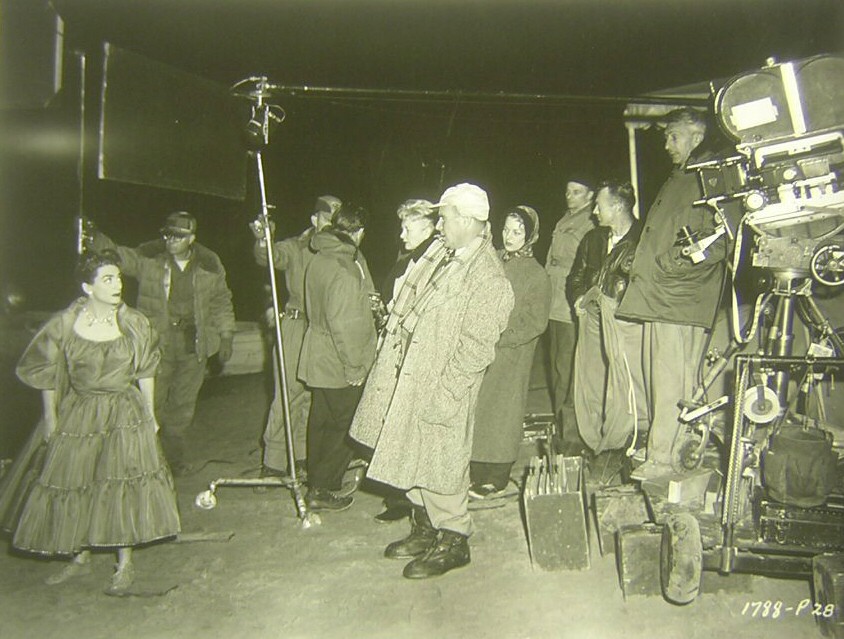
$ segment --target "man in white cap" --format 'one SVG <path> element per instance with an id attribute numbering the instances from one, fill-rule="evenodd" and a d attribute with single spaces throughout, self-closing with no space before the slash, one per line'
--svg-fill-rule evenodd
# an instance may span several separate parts
<path id="1" fill-rule="evenodd" d="M 299 235 L 273 243 L 273 265 L 276 270 L 283 271 L 288 295 L 281 318 L 281 328 L 293 445 L 297 473 L 304 475 L 306 467 L 306 438 L 308 417 L 311 405 L 311 393 L 297 378 L 297 369 L 307 325 L 305 310 L 304 279 L 306 267 L 315 254 L 308 248 L 313 235 L 331 224 L 332 217 L 342 206 L 341 200 L 331 195 L 324 195 L 317 198 L 310 220 L 312 225 Z M 261 476 L 282 476 L 287 465 L 287 449 L 279 371 L 274 351 L 273 362 L 275 395 L 271 404 L 263 437 L 264 447 Z M 263 230 L 259 224 L 253 222 L 250 227 L 255 236 L 254 254 L 257 264 L 267 266 L 268 254 Z"/>
<path id="2" fill-rule="evenodd" d="M 489 205 L 486 193 L 475 185 L 464 183 L 446 189 L 438 204 L 440 237 L 425 251 L 399 292 L 385 328 L 385 336 L 351 427 L 350 436 L 374 450 L 367 477 L 404 490 L 413 505 L 410 536 L 386 546 L 385 557 L 412 560 L 404 567 L 404 577 L 415 579 L 433 577 L 470 563 L 468 539 L 474 529 L 468 510 L 469 465 L 471 454 L 475 403 L 484 372 L 494 357 L 494 349 L 514 304 L 513 292 L 492 246 L 488 222 Z"/>

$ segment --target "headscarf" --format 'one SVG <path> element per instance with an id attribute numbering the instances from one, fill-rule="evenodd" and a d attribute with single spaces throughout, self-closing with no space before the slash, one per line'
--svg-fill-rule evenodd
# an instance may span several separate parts
<path id="1" fill-rule="evenodd" d="M 518 251 L 509 252 L 505 249 L 502 253 L 502 260 L 507 261 L 515 257 L 533 257 L 533 245 L 539 238 L 539 219 L 536 210 L 529 206 L 524 205 L 520 205 L 515 207 L 508 212 L 506 217 L 517 217 L 521 222 L 525 231 L 525 243 Z"/>

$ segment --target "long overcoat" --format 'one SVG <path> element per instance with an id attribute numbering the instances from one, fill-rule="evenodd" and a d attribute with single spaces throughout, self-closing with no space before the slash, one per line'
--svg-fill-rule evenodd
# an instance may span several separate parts
<path id="1" fill-rule="evenodd" d="M 550 281 L 546 272 L 533 257 L 512 257 L 504 263 L 504 269 L 514 291 L 515 303 L 506 328 L 497 344 L 495 359 L 486 372 L 478 397 L 476 409 L 472 461 L 496 463 L 509 463 L 516 460 L 523 431 L 524 417 L 528 396 L 530 376 L 536 345 L 548 322 L 550 305 Z"/>
<path id="2" fill-rule="evenodd" d="M 439 239 L 432 244 L 409 276 L 396 303 L 379 353 L 370 375 L 350 431 L 351 436 L 375 451 L 367 474 L 371 478 L 405 490 L 417 486 L 442 494 L 455 494 L 468 488 L 468 467 L 471 453 L 475 403 L 484 372 L 494 357 L 496 344 L 513 307 L 513 292 L 488 236 L 483 235 L 437 272 L 432 273 L 445 254 L 443 243 Z"/>

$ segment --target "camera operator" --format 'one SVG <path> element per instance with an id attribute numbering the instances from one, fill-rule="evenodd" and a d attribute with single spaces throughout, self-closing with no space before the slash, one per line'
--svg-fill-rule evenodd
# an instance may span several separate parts
<path id="1" fill-rule="evenodd" d="M 635 479 L 651 479 L 672 473 L 672 451 L 681 429 L 678 402 L 691 396 L 695 384 L 708 330 L 712 325 L 719 301 L 726 254 L 726 243 L 723 237 L 710 247 L 708 257 L 697 265 L 682 253 L 683 245 L 676 240 L 684 227 L 701 237 L 712 233 L 715 225 L 712 213 L 704 206 L 695 207 L 693 203 L 701 197 L 697 173 L 685 170 L 691 156 L 696 162 L 707 158 L 695 154 L 706 134 L 706 124 L 703 113 L 685 106 L 666 115 L 665 148 L 675 167 L 660 190 L 647 215 L 631 269 L 629 286 L 617 312 L 617 317 L 643 321 L 643 362 L 646 395 L 649 401 L 650 430 L 647 447 L 647 461 L 632 473 Z"/>

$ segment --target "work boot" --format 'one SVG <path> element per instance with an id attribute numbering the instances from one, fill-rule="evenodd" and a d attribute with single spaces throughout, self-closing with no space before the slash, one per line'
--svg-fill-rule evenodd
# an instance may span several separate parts
<path id="1" fill-rule="evenodd" d="M 415 559 L 406 565 L 403 571 L 404 577 L 410 579 L 423 579 L 442 575 L 449 571 L 466 565 L 470 563 L 470 552 L 468 542 L 468 537 L 456 532 L 444 529 L 438 542 L 433 545 L 420 557 Z"/>
<path id="2" fill-rule="evenodd" d="M 411 533 L 405 538 L 390 544 L 385 548 L 384 556 L 391 559 L 407 559 L 421 556 L 436 542 L 438 531 L 433 526 L 424 508 L 414 505 L 411 514 Z"/>
<path id="3" fill-rule="evenodd" d="M 355 499 L 351 496 L 341 497 L 329 490 L 311 487 L 308 491 L 306 497 L 306 502 L 309 509 L 315 512 L 324 512 L 328 511 L 339 512 L 348 509 L 352 504 Z"/>

